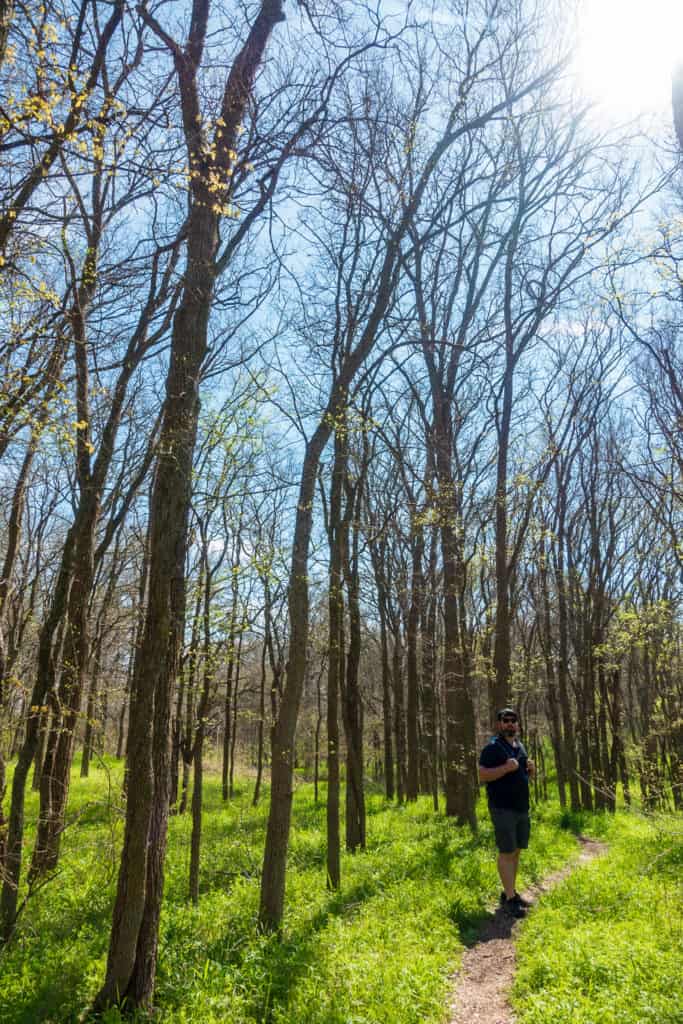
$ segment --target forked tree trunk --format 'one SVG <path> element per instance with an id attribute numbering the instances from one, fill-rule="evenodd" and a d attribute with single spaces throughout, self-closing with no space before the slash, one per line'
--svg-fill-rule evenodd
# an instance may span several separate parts
<path id="1" fill-rule="evenodd" d="M 173 49 L 190 165 L 200 173 L 191 182 L 191 206 L 187 223 L 187 258 L 182 299 L 174 317 L 164 413 L 150 513 L 150 551 L 149 596 L 146 624 L 141 647 L 130 730 L 130 784 L 124 839 L 105 981 L 95 1001 L 95 1010 L 125 1001 L 131 1006 L 150 1006 L 154 987 L 169 805 L 171 696 L 178 669 L 178 652 L 182 637 L 184 606 L 184 575 L 192 481 L 192 464 L 198 424 L 200 373 L 207 349 L 208 323 L 214 290 L 215 264 L 218 251 L 220 212 L 216 210 L 207 171 L 198 94 L 198 75 L 208 23 L 208 8 L 197 1 L 193 4 L 192 38 L 186 49 Z M 217 142 L 216 171 L 226 176 L 238 146 L 238 130 L 252 91 L 254 79 L 275 24 L 284 17 L 280 0 L 264 0 L 226 82 L 221 111 L 225 125 Z M 168 41 L 165 31 L 145 12 L 158 35 Z"/>

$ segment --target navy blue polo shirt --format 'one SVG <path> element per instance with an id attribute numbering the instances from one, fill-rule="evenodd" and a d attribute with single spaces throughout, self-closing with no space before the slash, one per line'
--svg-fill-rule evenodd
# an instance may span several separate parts
<path id="1" fill-rule="evenodd" d="M 522 812 L 529 812 L 529 777 L 527 767 L 528 755 L 522 743 L 516 740 L 511 743 L 497 733 L 481 751 L 479 765 L 489 768 L 502 766 L 510 758 L 516 758 L 520 764 L 518 770 L 511 772 L 492 782 L 486 783 L 489 806 L 498 809 L 510 809 Z"/>

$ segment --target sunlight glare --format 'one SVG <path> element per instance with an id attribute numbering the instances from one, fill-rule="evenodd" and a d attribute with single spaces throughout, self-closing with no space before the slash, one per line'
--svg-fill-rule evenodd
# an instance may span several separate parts
<path id="1" fill-rule="evenodd" d="M 677 63 L 683 60 L 683 0 L 581 0 L 578 13 L 577 70 L 582 92 L 590 99 L 612 114 L 628 117 L 646 113 L 662 113 L 670 109 L 672 72 Z"/>

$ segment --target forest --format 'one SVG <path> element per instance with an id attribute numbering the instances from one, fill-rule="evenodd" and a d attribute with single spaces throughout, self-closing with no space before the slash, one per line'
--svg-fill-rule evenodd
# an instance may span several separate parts
<path id="1" fill-rule="evenodd" d="M 537 770 L 531 786 L 534 829 L 522 880 L 535 884 L 574 856 L 577 835 L 598 837 L 606 852 L 541 899 L 522 927 L 512 1001 L 519 1024 L 682 1024 L 671 998 L 683 945 L 679 916 L 683 839 L 683 69 L 674 73 L 666 112 L 658 118 L 604 118 L 576 80 L 576 5 L 534 0 L 140 0 L 0 0 L 0 1022 L 156 1020 L 203 1024 L 445 1024 L 454 970 L 497 892 L 493 835 L 476 768 L 500 707 L 513 706 Z"/>

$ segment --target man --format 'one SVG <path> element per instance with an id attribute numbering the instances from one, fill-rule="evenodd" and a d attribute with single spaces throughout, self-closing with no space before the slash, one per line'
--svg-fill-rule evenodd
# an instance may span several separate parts
<path id="1" fill-rule="evenodd" d="M 487 785 L 487 795 L 498 851 L 498 870 L 502 885 L 501 902 L 505 910 L 516 918 L 524 917 L 524 909 L 530 904 L 520 896 L 515 887 L 520 851 L 527 848 L 530 831 L 529 806 L 529 778 L 534 776 L 535 767 L 518 737 L 518 716 L 512 708 L 504 708 L 497 712 L 497 732 L 481 752 L 479 764 L 479 780 Z"/>

